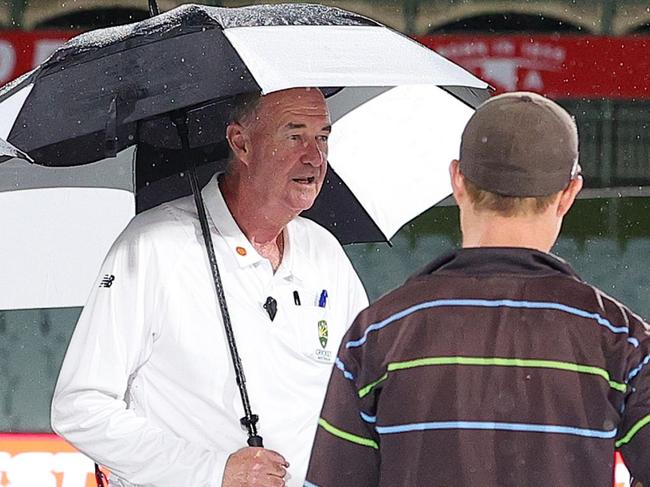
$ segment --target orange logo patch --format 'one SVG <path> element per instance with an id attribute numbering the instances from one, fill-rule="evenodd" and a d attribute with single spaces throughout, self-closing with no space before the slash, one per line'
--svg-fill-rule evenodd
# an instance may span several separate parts
<path id="1" fill-rule="evenodd" d="M 244 248 L 240 246 L 239 246 L 237 247 L 236 248 L 236 252 L 241 256 L 246 256 L 247 254 L 247 250 Z"/>

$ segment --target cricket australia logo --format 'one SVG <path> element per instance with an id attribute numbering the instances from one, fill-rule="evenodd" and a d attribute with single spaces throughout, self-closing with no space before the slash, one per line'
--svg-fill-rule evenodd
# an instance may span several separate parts
<path id="1" fill-rule="evenodd" d="M 100 287 L 110 288 L 112 286 L 114 279 L 115 281 L 115 276 L 113 275 L 106 274 L 102 279 L 99 286 Z"/>
<path id="2" fill-rule="evenodd" d="M 318 323 L 318 333 L 319 341 L 323 349 L 325 349 L 327 345 L 328 341 L 328 325 L 326 321 L 321 319 Z"/>

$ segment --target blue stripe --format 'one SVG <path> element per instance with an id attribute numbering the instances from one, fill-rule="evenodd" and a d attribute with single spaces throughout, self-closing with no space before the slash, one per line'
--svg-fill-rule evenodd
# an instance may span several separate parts
<path id="1" fill-rule="evenodd" d="M 346 343 L 346 348 L 354 348 L 363 345 L 366 341 L 369 333 L 379 330 L 390 324 L 418 311 L 425 309 L 449 306 L 487 307 L 491 308 L 502 307 L 515 308 L 556 310 L 566 312 L 581 317 L 595 320 L 599 324 L 607 328 L 614 333 L 629 333 L 629 327 L 617 327 L 611 324 L 607 319 L 596 313 L 590 312 L 558 303 L 548 302 L 537 302 L 506 300 L 457 299 L 447 299 L 430 301 L 418 304 L 401 311 L 379 322 L 374 323 L 368 326 L 361 338 Z"/>
<path id="2" fill-rule="evenodd" d="M 470 421 L 449 421 L 447 422 L 437 422 L 419 423 L 390 426 L 377 426 L 376 431 L 380 434 L 389 434 L 416 431 L 433 430 L 465 429 L 496 430 L 548 433 L 566 434 L 585 437 L 609 439 L 616 437 L 617 429 L 605 431 L 579 428 L 567 426 L 517 423 L 486 422 Z"/>
<path id="3" fill-rule="evenodd" d="M 636 348 L 639 346 L 639 340 L 633 337 L 630 337 L 626 340 L 630 343 Z"/>
<path id="4" fill-rule="evenodd" d="M 319 486 L 310 482 L 306 480 L 305 481 L 303 485 L 305 486 L 303 487 L 319 487 Z"/>
<path id="5" fill-rule="evenodd" d="M 638 367 L 637 367 L 630 372 L 628 376 L 628 382 L 632 380 L 649 362 L 650 364 L 650 355 L 649 355 L 645 357 L 645 358 Z"/>
<path id="6" fill-rule="evenodd" d="M 365 421 L 368 423 L 376 423 L 377 419 L 376 416 L 371 416 L 362 411 L 360 411 L 360 415 L 364 421 Z"/>
<path id="7" fill-rule="evenodd" d="M 335 364 L 337 368 L 338 368 L 343 372 L 343 376 L 347 379 L 350 380 L 354 380 L 354 376 L 348 371 L 346 370 L 345 366 L 341 360 L 337 357 L 335 360 Z"/>

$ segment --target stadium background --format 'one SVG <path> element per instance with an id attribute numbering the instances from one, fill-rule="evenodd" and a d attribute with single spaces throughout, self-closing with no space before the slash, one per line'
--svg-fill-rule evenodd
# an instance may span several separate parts
<path id="1" fill-rule="evenodd" d="M 562 103 L 577 119 L 581 140 L 581 160 L 587 188 L 567 221 L 554 252 L 572 262 L 578 273 L 646 316 L 650 316 L 650 189 L 650 0 L 540 0 L 520 1 L 490 0 L 341 0 L 320 2 L 368 15 L 430 46 L 484 78 L 500 91 L 524 89 L 543 93 Z M 44 309 L 0 309 L 0 486 L 21 487 L 16 473 L 21 452 L 22 464 L 29 466 L 39 486 L 76 487 L 91 485 L 87 463 L 49 436 L 49 403 L 63 355 L 81 308 Z M 68 37 L 87 30 L 148 18 L 146 0 L 0 0 L 0 85 L 33 68 Z M 373 299 L 394 287 L 431 258 L 459 244 L 456 210 L 449 200 L 406 225 L 394 239 L 392 247 L 382 244 L 348 246 L 347 250 Z M 222 6 L 239 6 L 250 2 L 228 0 L 204 3 Z M 158 0 L 161 10 L 171 9 L 181 2 Z M 0 239 L 12 238 L 0 228 Z M 12 279 L 0 268 L 0 279 Z M 625 481 L 624 470 L 618 480 Z"/>

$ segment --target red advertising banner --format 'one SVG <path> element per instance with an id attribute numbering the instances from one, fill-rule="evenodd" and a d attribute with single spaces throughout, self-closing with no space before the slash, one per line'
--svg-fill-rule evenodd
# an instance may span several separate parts
<path id="1" fill-rule="evenodd" d="M 28 32 L 18 31 L 1 31 L 0 36 L 0 86 L 29 71 L 42 62 L 57 48 L 68 39 L 75 35 L 75 32 L 47 31 Z"/>
<path id="2" fill-rule="evenodd" d="M 91 487 L 95 486 L 93 462 L 82 454 L 77 452 L 65 441 L 53 434 L 0 434 L 0 487 Z M 615 459 L 614 487 L 630 487 L 630 476 L 618 452 Z"/>
<path id="3" fill-rule="evenodd" d="M 499 92 L 521 90 L 536 91 L 552 98 L 569 98 L 650 99 L 650 36 L 617 37 L 563 35 L 497 35 L 489 36 L 459 35 L 417 37 L 419 41 L 474 73 L 494 86 Z"/>
<path id="4" fill-rule="evenodd" d="M 553 98 L 577 98 L 650 99 L 650 36 L 617 37 L 563 35 L 447 35 L 416 37 L 419 41 L 468 69 L 490 83 L 499 91 L 528 90 L 542 93 Z M 0 86 L 30 70 L 44 60 L 61 44 L 77 33 L 69 31 L 39 31 L 33 32 L 5 31 L 0 33 Z"/>
<path id="5" fill-rule="evenodd" d="M 92 487 L 96 485 L 94 475 L 94 463 L 56 435 L 50 434 L 0 434 L 0 486 L 15 487 Z"/>

